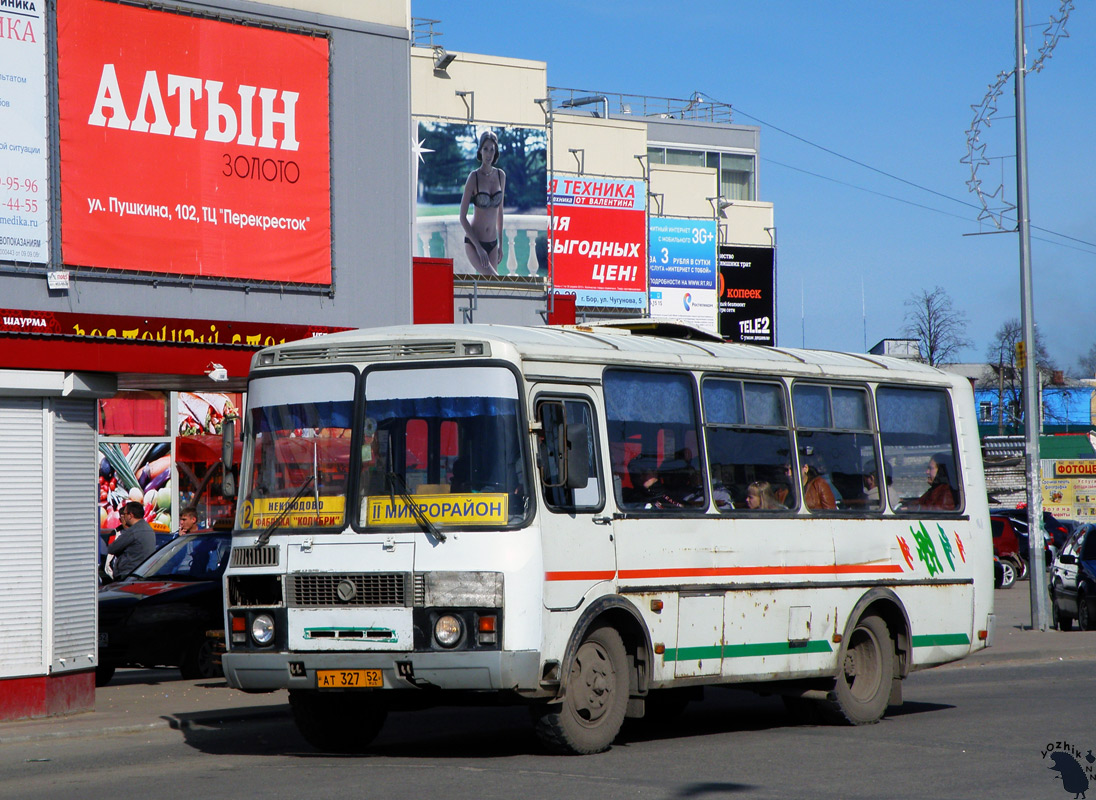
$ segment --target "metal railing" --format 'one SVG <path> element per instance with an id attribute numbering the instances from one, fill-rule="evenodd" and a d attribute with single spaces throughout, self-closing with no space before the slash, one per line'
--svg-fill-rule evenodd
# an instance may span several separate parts
<path id="1" fill-rule="evenodd" d="M 689 98 L 668 98 L 626 94 L 560 87 L 548 87 L 553 109 L 564 109 L 585 108 L 600 116 L 629 116 L 697 121 L 725 124 L 733 124 L 733 110 L 731 105 L 713 99 L 702 92 L 693 92 Z"/>

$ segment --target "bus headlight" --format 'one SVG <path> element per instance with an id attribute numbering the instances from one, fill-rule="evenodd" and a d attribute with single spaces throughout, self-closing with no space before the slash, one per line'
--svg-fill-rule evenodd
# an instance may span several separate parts
<path id="1" fill-rule="evenodd" d="M 437 642 L 443 647 L 450 648 L 459 643 L 462 639 L 463 627 L 459 618 L 452 615 L 445 615 L 438 618 L 434 626 L 434 635 Z"/>
<path id="2" fill-rule="evenodd" d="M 265 646 L 271 643 L 274 637 L 274 621 L 271 615 L 265 613 L 256 615 L 252 620 L 251 629 L 251 636 L 254 642 L 261 646 Z"/>

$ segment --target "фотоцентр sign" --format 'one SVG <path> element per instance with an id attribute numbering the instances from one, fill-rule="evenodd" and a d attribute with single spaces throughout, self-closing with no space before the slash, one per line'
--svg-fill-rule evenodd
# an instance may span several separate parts
<path id="1" fill-rule="evenodd" d="M 329 284 L 331 280 L 329 45 L 327 38 L 277 31 L 94 0 L 59 0 L 57 13 L 63 260 L 73 265 L 253 280 Z"/>

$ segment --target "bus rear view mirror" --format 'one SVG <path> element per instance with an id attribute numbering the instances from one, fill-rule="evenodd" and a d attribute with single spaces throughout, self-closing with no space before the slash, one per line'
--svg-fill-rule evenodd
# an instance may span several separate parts
<path id="1" fill-rule="evenodd" d="M 224 472 L 222 480 L 222 495 L 228 499 L 236 495 L 235 477 L 233 473 L 235 440 L 235 433 L 236 417 L 227 417 L 222 422 L 222 441 L 221 460 Z"/>
<path id="2" fill-rule="evenodd" d="M 589 456 L 588 430 L 587 425 L 576 423 L 565 426 L 566 443 L 565 448 L 565 470 L 564 479 L 566 487 L 572 489 L 584 488 L 588 485 L 589 467 Z"/>

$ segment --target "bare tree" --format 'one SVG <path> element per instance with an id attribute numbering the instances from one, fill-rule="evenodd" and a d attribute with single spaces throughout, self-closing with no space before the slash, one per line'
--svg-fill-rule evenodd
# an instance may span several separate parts
<path id="1" fill-rule="evenodd" d="M 1078 368 L 1079 372 L 1078 377 L 1085 378 L 1093 378 L 1096 374 L 1096 344 L 1093 344 L 1086 354 L 1082 355 L 1078 360 Z"/>
<path id="2" fill-rule="evenodd" d="M 924 290 L 910 297 L 904 304 L 909 308 L 906 314 L 906 332 L 909 337 L 918 340 L 922 361 L 933 366 L 954 361 L 958 353 L 973 344 L 965 335 L 967 321 L 965 313 L 954 308 L 950 297 L 942 287 L 938 286 L 931 291 Z"/>
<path id="3" fill-rule="evenodd" d="M 1016 346 L 1023 338 L 1023 328 L 1019 319 L 1014 318 L 1004 321 L 986 352 L 986 373 L 983 380 L 986 385 L 998 387 L 999 406 L 1002 412 L 999 418 L 999 425 L 1020 425 L 1022 421 L 1023 398 L 1022 371 L 1017 361 Z M 1044 383 L 1056 367 L 1048 354 L 1041 332 L 1035 329 L 1035 363 Z"/>

